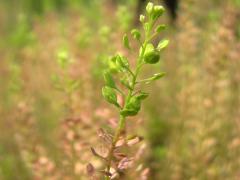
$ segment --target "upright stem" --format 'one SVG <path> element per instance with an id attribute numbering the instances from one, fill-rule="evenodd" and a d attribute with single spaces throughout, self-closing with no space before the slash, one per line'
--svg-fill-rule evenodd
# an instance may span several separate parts
<path id="1" fill-rule="evenodd" d="M 113 159 L 114 151 L 115 150 L 117 141 L 118 141 L 121 134 L 124 131 L 125 127 L 125 120 L 126 120 L 125 116 L 120 115 L 120 120 L 119 120 L 117 129 L 113 138 L 113 141 L 111 147 L 109 151 L 107 163 L 107 170 L 108 174 L 110 172 L 111 164 Z M 110 180 L 109 176 L 106 175 L 105 178 L 105 180 Z"/>
<path id="2" fill-rule="evenodd" d="M 154 24 L 154 22 L 152 22 L 150 23 L 150 27 L 145 33 L 145 40 L 143 44 L 142 45 L 142 51 L 138 58 L 137 62 L 137 66 L 134 72 L 130 71 L 133 76 L 132 78 L 131 91 L 130 89 L 127 96 L 125 99 L 125 104 L 123 108 L 123 110 L 126 105 L 131 98 L 133 94 L 135 87 L 137 79 L 137 77 L 140 71 L 142 64 L 143 55 L 144 55 L 146 48 L 147 44 L 149 41 L 150 40 L 149 37 L 150 30 L 151 30 Z M 121 115 L 120 116 L 120 120 L 119 120 L 117 129 L 113 138 L 113 141 L 110 149 L 109 152 L 107 160 L 107 166 L 106 170 L 108 174 L 110 171 L 111 165 L 114 155 L 114 151 L 116 147 L 116 144 L 119 139 L 121 134 L 124 130 L 125 129 L 125 125 L 126 117 Z M 106 175 L 105 178 L 105 180 L 110 180 L 110 177 Z"/>

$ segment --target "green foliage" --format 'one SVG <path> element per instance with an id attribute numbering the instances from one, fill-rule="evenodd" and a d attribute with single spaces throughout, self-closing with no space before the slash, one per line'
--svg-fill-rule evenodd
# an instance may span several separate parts
<path id="1" fill-rule="evenodd" d="M 17 26 L 12 29 L 14 30 L 10 32 L 9 38 L 9 42 L 12 47 L 21 48 L 35 41 L 35 36 L 31 29 L 30 23 L 28 17 L 24 14 L 20 14 L 16 22 Z"/>
<path id="2" fill-rule="evenodd" d="M 123 37 L 123 44 L 125 48 L 130 49 L 130 46 L 128 36 L 125 34 Z"/>
<path id="3" fill-rule="evenodd" d="M 168 40 L 161 40 L 156 48 L 151 42 L 164 28 L 165 30 L 165 25 L 159 25 L 155 30 L 155 25 L 159 17 L 163 14 L 164 10 L 163 6 L 155 6 L 149 2 L 146 8 L 147 13 L 147 17 L 140 15 L 140 19 L 145 31 L 143 36 L 139 30 L 134 28 L 131 32 L 132 37 L 134 38 L 139 45 L 139 53 L 136 58 L 136 63 L 135 67 L 131 67 L 128 58 L 118 54 L 114 56 L 109 58 L 109 66 L 108 70 L 104 73 L 105 85 L 102 89 L 102 94 L 106 101 L 114 105 L 118 108 L 120 118 L 117 130 L 116 130 L 112 147 L 112 150 L 114 150 L 116 142 L 118 141 L 119 135 L 124 130 L 126 121 L 126 117 L 133 116 L 137 115 L 141 109 L 142 104 L 143 100 L 147 98 L 149 94 L 140 90 L 136 88 L 137 85 L 143 83 L 149 83 L 159 79 L 165 75 L 165 73 L 158 73 L 147 79 L 139 80 L 139 75 L 141 71 L 143 66 L 147 64 L 156 64 L 160 59 L 160 54 L 163 49 L 168 45 Z M 127 50 L 131 51 L 133 50 L 131 46 L 130 41 L 126 33 L 123 37 L 123 45 Z M 109 172 L 113 155 L 111 153 L 114 152 L 110 150 L 110 152 L 108 155 L 107 166 L 107 173 Z M 118 101 L 118 96 L 125 100 L 121 105 Z M 120 82 L 124 87 L 124 89 L 117 88 Z M 104 179 L 110 179 L 107 175 Z M 117 76 L 114 80 L 113 76 Z"/>
<path id="4" fill-rule="evenodd" d="M 240 0 L 232 0 L 236 6 L 240 7 Z"/>
<path id="5" fill-rule="evenodd" d="M 112 88 L 116 88 L 116 86 L 112 76 L 107 70 L 104 74 L 104 78 L 106 85 Z"/>
<path id="6" fill-rule="evenodd" d="M 143 57 L 144 62 L 148 64 L 154 64 L 158 62 L 160 58 L 160 55 L 159 54 L 155 49 L 153 45 L 154 44 L 148 43 L 146 47 L 145 52 L 141 52 L 143 51 L 141 49 L 140 54 L 142 53 L 144 54 Z"/>
<path id="7" fill-rule="evenodd" d="M 157 50 L 160 51 L 164 49 L 168 46 L 169 42 L 170 41 L 165 39 L 161 41 L 160 41 L 157 47 Z"/>
<path id="8" fill-rule="evenodd" d="M 125 31 L 129 29 L 129 25 L 131 24 L 132 20 L 133 19 L 132 14 L 130 10 L 127 6 L 123 5 L 120 5 L 117 10 L 116 17 L 117 15 L 118 23 L 120 28 Z"/>
<path id="9" fill-rule="evenodd" d="M 65 69 L 69 66 L 70 62 L 69 56 L 68 52 L 64 49 L 60 50 L 59 50 L 57 54 L 57 61 L 59 66 L 63 69 Z"/>
<path id="10" fill-rule="evenodd" d="M 148 95 L 147 93 L 136 91 L 135 88 L 136 84 L 141 83 L 149 83 L 159 79 L 165 75 L 165 73 L 158 73 L 147 79 L 141 80 L 138 81 L 138 76 L 143 65 L 148 64 L 154 64 L 160 61 L 160 54 L 163 49 L 166 48 L 169 42 L 168 40 L 164 40 L 160 41 L 157 47 L 156 47 L 151 43 L 152 39 L 156 37 L 161 31 L 165 29 L 165 25 L 158 25 L 155 31 L 154 30 L 155 24 L 158 18 L 163 14 L 164 10 L 163 6 L 155 6 L 149 2 L 146 8 L 147 14 L 147 18 L 140 14 L 140 19 L 142 23 L 145 28 L 145 36 L 142 37 L 140 30 L 136 29 L 132 29 L 131 33 L 134 39 L 139 43 L 140 47 L 139 54 L 137 58 L 137 64 L 135 68 L 131 68 L 127 58 L 121 55 L 117 55 L 109 58 L 109 70 L 104 73 L 105 85 L 102 91 L 104 98 L 110 103 L 115 105 L 119 108 L 120 107 L 120 115 L 124 116 L 124 117 L 137 115 L 141 108 L 141 103 Z M 124 85 L 128 92 L 126 96 L 125 92 L 126 90 L 122 90 L 118 89 L 116 84 L 111 73 L 120 73 L 120 82 Z M 114 90 L 115 88 L 125 100 L 125 104 L 121 107 L 120 106 L 117 101 L 117 96 Z M 129 39 L 126 33 L 123 37 L 123 45 L 126 49 L 131 50 Z"/>
<path id="11" fill-rule="evenodd" d="M 21 77 L 21 73 L 22 73 L 20 64 L 14 61 L 13 61 L 9 63 L 9 70 L 11 74 L 10 73 L 9 89 L 10 92 L 15 93 L 19 92 L 22 88 L 22 84 L 23 84 Z"/>
<path id="12" fill-rule="evenodd" d="M 51 77 L 51 78 L 53 85 L 56 89 L 65 93 L 69 96 L 74 92 L 80 87 L 80 81 L 72 78 L 73 77 L 69 76 L 68 71 L 71 64 L 73 63 L 70 57 L 69 56 L 69 52 L 65 49 L 60 49 L 57 53 L 57 64 L 61 70 L 63 74 L 53 74 Z"/>
<path id="13" fill-rule="evenodd" d="M 131 32 L 132 35 L 134 39 L 139 40 L 140 40 L 141 36 L 141 32 L 140 34 L 139 30 L 135 29 L 134 28 Z"/>
<path id="14" fill-rule="evenodd" d="M 118 107 L 120 107 L 120 106 L 117 102 L 117 96 L 113 88 L 109 87 L 110 86 L 106 86 L 102 88 L 102 92 L 103 96 L 105 99 L 107 101 L 112 104 L 113 104 Z"/>

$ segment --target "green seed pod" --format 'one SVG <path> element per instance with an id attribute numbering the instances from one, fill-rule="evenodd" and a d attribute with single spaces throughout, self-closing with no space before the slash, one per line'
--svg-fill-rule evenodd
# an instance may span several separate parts
<path id="1" fill-rule="evenodd" d="M 152 52 L 147 52 L 144 56 L 144 62 L 148 64 L 157 64 L 155 63 L 159 62 L 160 58 L 160 54 L 156 51 L 150 51 Z"/>
<path id="2" fill-rule="evenodd" d="M 141 107 L 141 100 L 137 97 L 132 97 L 129 101 L 124 109 L 120 112 L 122 114 L 120 115 L 127 116 L 133 116 L 137 115 Z"/>
<path id="3" fill-rule="evenodd" d="M 139 30 L 135 29 L 134 28 L 131 32 L 132 35 L 134 39 L 139 40 L 140 40 L 141 36 L 141 32 L 140 34 Z"/>
<path id="4" fill-rule="evenodd" d="M 117 101 L 117 97 L 115 92 L 114 89 L 110 88 L 112 87 L 104 86 L 102 89 L 102 94 L 106 101 L 107 101 L 112 104 L 113 104 L 118 107 L 120 107 L 120 106 Z"/>
<path id="5" fill-rule="evenodd" d="M 134 97 L 131 98 L 129 102 L 126 106 L 127 109 L 134 109 L 135 111 L 139 111 L 141 107 L 141 102 L 138 98 L 134 96 Z"/>

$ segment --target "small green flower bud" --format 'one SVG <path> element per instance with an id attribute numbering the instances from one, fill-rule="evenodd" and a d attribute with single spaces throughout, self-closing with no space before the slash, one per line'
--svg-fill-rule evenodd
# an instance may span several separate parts
<path id="1" fill-rule="evenodd" d="M 163 6 L 154 6 L 152 15 L 152 19 L 155 20 L 161 16 L 164 12 L 165 10 Z"/>
<path id="2" fill-rule="evenodd" d="M 146 10 L 149 15 L 151 15 L 153 11 L 154 6 L 152 2 L 149 2 L 146 7 Z"/>
<path id="3" fill-rule="evenodd" d="M 145 16 L 144 15 L 140 15 L 140 18 L 139 19 L 141 23 L 144 23 L 145 20 Z"/>
<path id="4" fill-rule="evenodd" d="M 70 61 L 69 59 L 69 55 L 67 51 L 63 50 L 59 51 L 57 55 L 58 61 L 58 65 L 62 68 L 64 69 L 65 68 L 69 65 Z"/>

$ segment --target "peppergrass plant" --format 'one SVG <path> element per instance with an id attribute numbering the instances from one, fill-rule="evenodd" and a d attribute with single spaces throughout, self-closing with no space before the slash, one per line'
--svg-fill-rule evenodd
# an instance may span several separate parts
<path id="1" fill-rule="evenodd" d="M 164 72 L 156 73 L 151 77 L 144 79 L 138 79 L 143 66 L 155 64 L 159 62 L 162 50 L 167 47 L 169 41 L 164 39 L 159 42 L 156 47 L 152 42 L 166 27 L 164 24 L 156 25 L 159 19 L 163 14 L 165 10 L 162 6 L 156 5 L 150 2 L 146 7 L 146 16 L 140 15 L 140 19 L 145 33 L 141 33 L 139 29 L 132 29 L 131 34 L 132 38 L 136 40 L 139 45 L 139 53 L 136 59 L 135 67 L 131 67 L 128 58 L 120 54 L 117 54 L 109 59 L 109 68 L 104 73 L 105 86 L 102 89 L 103 96 L 107 102 L 114 105 L 118 109 L 119 117 L 118 125 L 113 136 L 107 135 L 111 140 L 111 144 L 106 157 L 104 157 L 96 153 L 96 151 L 92 148 L 93 154 L 103 160 L 105 165 L 104 170 L 102 171 L 106 180 L 122 175 L 124 175 L 124 170 L 128 169 L 131 165 L 132 158 L 130 158 L 125 154 L 119 158 L 117 151 L 119 147 L 119 141 L 123 139 L 124 141 L 123 145 L 129 145 L 126 129 L 127 118 L 131 116 L 136 116 L 140 111 L 143 100 L 147 98 L 149 94 L 139 89 L 139 85 L 144 84 L 148 84 L 163 77 L 165 74 Z M 133 52 L 134 50 L 126 33 L 123 37 L 123 44 L 126 49 Z M 88 172 L 92 176 L 94 167 L 90 164 L 86 167 Z M 124 99 L 121 104 L 118 99 Z M 134 141 L 138 142 L 140 138 L 139 138 Z"/>

